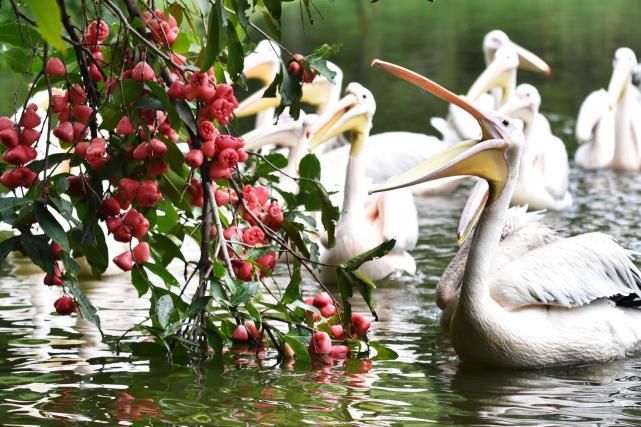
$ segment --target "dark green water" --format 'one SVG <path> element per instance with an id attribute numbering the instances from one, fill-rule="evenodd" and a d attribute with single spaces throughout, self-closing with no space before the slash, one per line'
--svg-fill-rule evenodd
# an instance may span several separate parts
<path id="1" fill-rule="evenodd" d="M 200 369 L 173 367 L 161 361 L 146 361 L 112 353 L 89 324 L 76 318 L 52 315 L 56 293 L 41 284 L 42 277 L 18 259 L 3 267 L 0 284 L 0 423 L 7 425 L 177 424 L 230 425 L 284 424 L 415 425 L 554 425 L 641 424 L 641 356 L 598 366 L 539 371 L 473 371 L 462 369 L 439 328 L 433 287 L 455 249 L 454 230 L 467 193 L 462 189 L 451 197 L 420 200 L 421 240 L 414 254 L 419 261 L 419 275 L 379 287 L 378 298 L 382 320 L 374 325 L 373 336 L 400 353 L 395 361 L 368 360 L 304 370 L 274 365 L 273 353 L 259 355 L 227 352 L 224 365 L 212 360 Z M 367 1 L 316 1 L 326 19 L 301 29 L 289 28 L 285 43 L 299 51 L 324 42 L 344 42 L 344 48 L 335 60 L 346 72 L 346 81 L 359 81 L 370 88 L 379 101 L 374 131 L 407 130 L 430 132 L 429 117 L 446 112 L 444 105 L 415 89 L 367 67 L 373 56 L 405 64 L 462 93 L 482 68 L 481 40 L 486 31 L 499 28 L 546 59 L 555 71 L 549 79 L 521 72 L 519 80 L 533 82 L 543 93 L 543 109 L 559 135 L 573 148 L 571 132 L 578 105 L 589 91 L 607 85 L 614 48 L 626 45 L 641 52 L 641 3 L 630 1 L 552 0 L 525 1 L 381 0 L 371 7 Z M 587 171 L 572 170 L 572 190 L 577 204 L 565 213 L 547 215 L 547 220 L 574 233 L 597 230 L 608 232 L 626 246 L 641 252 L 641 240 L 638 235 L 641 204 L 641 181 L 637 175 Z M 115 337 L 146 316 L 146 302 L 137 300 L 134 288 L 120 276 L 97 282 L 84 282 L 82 286 L 98 308 L 107 334 Z M 289 10 L 286 26 L 299 23 L 298 8 Z"/>

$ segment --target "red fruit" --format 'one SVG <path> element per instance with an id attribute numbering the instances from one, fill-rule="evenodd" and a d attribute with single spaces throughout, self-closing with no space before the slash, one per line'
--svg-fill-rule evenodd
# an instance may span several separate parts
<path id="1" fill-rule="evenodd" d="M 134 263 L 144 263 L 149 261 L 150 257 L 150 248 L 147 242 L 141 242 L 133 248 L 132 252 L 133 258 Z"/>
<path id="2" fill-rule="evenodd" d="M 330 327 L 330 331 L 334 338 L 338 340 L 342 340 L 346 338 L 346 335 L 344 329 L 342 325 L 334 325 Z"/>
<path id="3" fill-rule="evenodd" d="M 10 189 L 14 189 L 18 187 L 23 187 L 30 188 L 37 180 L 37 174 L 25 167 L 20 167 L 15 169 L 4 172 L 0 178 L 0 182 L 5 186 Z"/>
<path id="4" fill-rule="evenodd" d="M 209 158 L 213 158 L 215 156 L 216 150 L 216 146 L 215 142 L 210 140 L 211 141 L 205 141 L 201 146 L 201 150 L 203 155 Z"/>
<path id="5" fill-rule="evenodd" d="M 185 155 L 184 159 L 186 164 L 192 168 L 196 168 L 201 166 L 204 160 L 203 152 L 198 149 L 192 149 Z"/>
<path id="6" fill-rule="evenodd" d="M 175 80 L 174 80 L 170 87 L 168 91 L 168 95 L 171 100 L 180 100 L 185 99 L 184 90 L 185 86 L 186 85 L 179 80 L 177 79 Z"/>
<path id="7" fill-rule="evenodd" d="M 15 165 L 22 165 L 36 158 L 37 154 L 36 150 L 31 147 L 27 147 L 22 145 L 19 145 L 15 147 L 8 150 L 3 154 L 3 158 L 7 163 Z"/>
<path id="8" fill-rule="evenodd" d="M 79 122 L 73 122 L 74 134 L 74 140 L 78 141 L 84 139 L 88 134 L 88 128 L 86 125 Z"/>
<path id="9" fill-rule="evenodd" d="M 135 159 L 141 161 L 145 161 L 150 155 L 151 147 L 149 143 L 147 142 L 143 142 L 137 146 L 133 153 L 134 160 Z"/>
<path id="10" fill-rule="evenodd" d="M 90 118 L 93 113 L 93 108 L 89 106 L 85 105 L 78 105 L 73 108 L 72 115 L 77 121 L 84 125 L 86 125 Z"/>
<path id="11" fill-rule="evenodd" d="M 333 304 L 333 300 L 331 296 L 326 292 L 321 292 L 315 296 L 313 301 L 313 305 L 319 309 L 330 304 Z"/>
<path id="12" fill-rule="evenodd" d="M 256 186 L 254 188 L 257 199 L 258 204 L 263 208 L 266 204 L 268 200 L 269 196 L 269 192 L 267 188 L 262 186 Z"/>
<path id="13" fill-rule="evenodd" d="M 32 146 L 40 137 L 41 133 L 35 130 L 36 129 L 24 128 L 21 133 L 20 136 L 20 143 L 25 146 Z"/>
<path id="14" fill-rule="evenodd" d="M 227 134 L 217 135 L 216 139 L 216 150 L 220 152 L 221 151 L 227 148 L 233 149 L 234 150 L 238 150 L 244 146 L 244 142 L 241 138 L 235 137 Z"/>
<path id="15" fill-rule="evenodd" d="M 230 226 L 223 230 L 223 236 L 227 241 L 231 241 L 232 240 L 239 237 L 238 230 L 235 226 Z"/>
<path id="16" fill-rule="evenodd" d="M 246 261 L 239 261 L 234 264 L 233 267 L 234 272 L 239 280 L 247 282 L 252 280 L 254 271 L 254 267 L 250 262 Z"/>
<path id="17" fill-rule="evenodd" d="M 132 230 L 132 235 L 139 239 L 145 236 L 149 228 L 150 224 L 148 220 L 141 213 L 134 209 L 132 209 L 127 212 L 123 218 L 123 224 L 128 227 Z"/>
<path id="18" fill-rule="evenodd" d="M 9 118 L 5 116 L 1 116 L 3 117 L 0 117 L 0 131 L 10 128 L 15 127 L 15 123 Z"/>
<path id="19" fill-rule="evenodd" d="M 131 228 L 121 225 L 120 227 L 114 230 L 113 235 L 115 240 L 119 242 L 127 243 L 131 241 L 133 236 L 132 235 Z"/>
<path id="20" fill-rule="evenodd" d="M 163 198 L 156 181 L 147 180 L 140 184 L 136 197 L 136 201 L 140 206 L 147 207 L 153 207 Z"/>
<path id="21" fill-rule="evenodd" d="M 7 128 L 0 131 L 0 141 L 4 146 L 8 148 L 12 148 L 17 146 L 19 142 L 19 136 L 17 130 L 12 127 L 11 128 Z"/>
<path id="22" fill-rule="evenodd" d="M 94 45 L 103 42 L 109 35 L 109 28 L 106 22 L 102 20 L 98 21 L 92 21 L 89 25 L 85 31 L 84 35 L 88 43 Z"/>
<path id="23" fill-rule="evenodd" d="M 245 326 L 241 325 L 238 325 L 234 330 L 231 337 L 232 341 L 237 342 L 247 342 L 249 339 L 249 334 Z"/>
<path id="24" fill-rule="evenodd" d="M 48 75 L 52 77 L 64 77 L 66 73 L 66 69 L 64 63 L 58 58 L 54 58 L 48 59 L 45 70 Z"/>
<path id="25" fill-rule="evenodd" d="M 54 263 L 53 268 L 53 274 L 46 274 L 43 281 L 44 284 L 50 286 L 62 286 L 63 284 L 62 276 L 62 272 L 58 263 Z"/>
<path id="26" fill-rule="evenodd" d="M 303 300 L 305 304 L 310 305 L 310 306 L 313 305 L 314 297 L 308 297 Z"/>
<path id="27" fill-rule="evenodd" d="M 215 127 L 212 122 L 208 121 L 201 121 L 198 126 L 199 135 L 203 138 L 203 141 L 211 141 L 215 140 L 218 135 L 218 133 Z"/>
<path id="28" fill-rule="evenodd" d="M 71 122 L 66 121 L 60 123 L 53 131 L 54 135 L 58 138 L 63 142 L 67 142 L 68 143 L 74 141 L 74 131 L 73 126 Z"/>
<path id="29" fill-rule="evenodd" d="M 220 124 L 225 125 L 233 118 L 233 111 L 239 105 L 234 95 L 233 88 L 226 84 L 221 84 L 216 87 L 215 94 L 212 101 L 209 105 L 209 112 Z"/>
<path id="30" fill-rule="evenodd" d="M 68 187 L 67 193 L 71 196 L 80 197 L 86 196 L 89 191 L 89 184 L 84 176 L 72 176 L 67 177 Z"/>
<path id="31" fill-rule="evenodd" d="M 138 181 L 130 178 L 123 178 L 119 180 L 119 189 L 126 200 L 130 202 L 134 200 L 137 194 L 140 185 Z"/>
<path id="32" fill-rule="evenodd" d="M 196 99 L 202 102 L 206 102 L 213 98 L 216 93 L 216 90 L 213 84 L 209 77 L 206 73 L 194 72 L 191 77 L 188 85 L 185 86 L 183 92 L 187 100 L 192 101 L 190 100 Z"/>
<path id="33" fill-rule="evenodd" d="M 325 332 L 315 332 L 313 335 L 308 347 L 309 352 L 315 354 L 330 354 L 332 346 L 330 336 Z"/>
<path id="34" fill-rule="evenodd" d="M 265 237 L 264 233 L 258 226 L 253 226 L 243 229 L 242 234 L 242 241 L 246 244 L 252 246 L 256 246 L 256 245 L 264 242 Z"/>
<path id="35" fill-rule="evenodd" d="M 123 136 L 130 135 L 134 133 L 134 129 L 133 125 L 131 121 L 128 116 L 123 116 L 118 123 L 116 130 L 116 134 Z"/>
<path id="36" fill-rule="evenodd" d="M 124 271 L 128 271 L 132 270 L 133 266 L 133 257 L 131 251 L 126 251 L 115 257 L 113 261 L 118 267 Z"/>
<path id="37" fill-rule="evenodd" d="M 332 346 L 330 353 L 331 356 L 337 358 L 345 358 L 349 356 L 350 350 L 348 346 L 340 345 L 336 346 Z"/>
<path id="38" fill-rule="evenodd" d="M 167 151 L 167 147 L 165 143 L 159 139 L 155 138 L 151 139 L 150 144 L 152 150 L 155 157 L 161 157 L 165 155 Z"/>
<path id="39" fill-rule="evenodd" d="M 370 328 L 371 322 L 362 315 L 357 313 L 353 313 L 351 319 L 351 331 L 353 336 L 357 338 L 362 336 L 366 334 Z"/>
<path id="40" fill-rule="evenodd" d="M 93 63 L 92 62 L 89 66 L 89 75 L 90 79 L 96 82 L 98 82 L 104 80 L 104 77 L 97 65 Z"/>
<path id="41" fill-rule="evenodd" d="M 68 105 L 68 98 L 66 92 L 63 94 L 54 94 L 52 95 L 52 99 L 51 106 L 54 113 L 59 113 L 66 109 Z"/>
<path id="42" fill-rule="evenodd" d="M 121 208 L 120 204 L 117 199 L 113 198 L 107 198 L 102 201 L 100 208 L 100 213 L 105 217 L 109 217 L 117 215 L 120 213 Z"/>
<path id="43" fill-rule="evenodd" d="M 88 146 L 85 155 L 86 160 L 90 162 L 100 159 L 106 154 L 106 143 L 105 139 L 98 137 L 93 139 Z"/>
<path id="44" fill-rule="evenodd" d="M 29 109 L 29 108 L 24 111 L 20 120 L 20 125 L 26 128 L 33 129 L 41 123 L 41 119 L 37 113 L 33 109 Z"/>
<path id="45" fill-rule="evenodd" d="M 273 201 L 269 206 L 267 210 L 267 216 L 264 222 L 267 226 L 273 230 L 279 230 L 284 220 L 284 216 L 277 202 Z"/>
<path id="46" fill-rule="evenodd" d="M 50 247 L 52 253 L 54 257 L 54 259 L 58 260 L 60 259 L 60 255 L 64 252 L 62 248 L 59 244 L 54 241 L 51 242 Z M 55 263 L 54 268 L 54 273 L 57 266 Z"/>
<path id="47" fill-rule="evenodd" d="M 264 270 L 259 268 L 259 277 L 263 277 L 266 275 L 271 274 L 275 266 L 276 262 L 276 256 L 275 252 L 271 251 L 264 255 L 264 256 L 257 259 L 256 262 L 259 266 L 264 267 Z"/>
<path id="48" fill-rule="evenodd" d="M 75 151 L 80 157 L 85 158 L 89 147 L 89 142 L 85 141 L 80 141 L 75 144 Z"/>
<path id="49" fill-rule="evenodd" d="M 153 69 L 149 64 L 144 61 L 140 61 L 132 70 L 132 78 L 135 80 L 141 81 L 154 80 L 155 76 L 155 73 Z"/>
<path id="50" fill-rule="evenodd" d="M 332 304 L 328 304 L 318 309 L 320 310 L 321 316 L 325 318 L 329 318 L 333 316 L 337 312 L 336 307 Z"/>
<path id="51" fill-rule="evenodd" d="M 169 170 L 169 166 L 166 162 L 161 159 L 153 158 L 155 159 L 150 160 L 148 164 L 148 174 L 153 177 L 159 176 L 165 173 Z"/>
<path id="52" fill-rule="evenodd" d="M 288 68 L 289 72 L 299 80 L 302 78 L 302 74 L 303 70 L 302 66 L 297 62 L 295 61 L 291 61 L 288 66 Z"/>
<path id="53" fill-rule="evenodd" d="M 222 179 L 226 179 L 230 177 L 233 169 L 223 167 L 217 162 L 213 162 L 210 166 L 209 171 L 209 175 L 210 179 L 215 180 Z"/>
<path id="54" fill-rule="evenodd" d="M 122 218 L 113 216 L 115 217 L 107 217 L 105 221 L 106 223 L 107 228 L 110 233 L 114 233 L 117 229 L 121 227 L 123 222 Z"/>
<path id="55" fill-rule="evenodd" d="M 256 327 L 254 322 L 251 320 L 247 320 L 243 323 L 246 328 L 249 334 L 254 340 L 254 341 L 258 341 L 259 340 L 261 335 L 261 331 Z"/>
<path id="56" fill-rule="evenodd" d="M 230 148 L 226 148 L 218 154 L 217 159 L 217 163 L 223 168 L 233 168 L 237 165 L 239 158 L 236 150 Z"/>
<path id="57" fill-rule="evenodd" d="M 75 106 L 80 105 L 85 103 L 87 99 L 86 93 L 82 86 L 75 84 L 69 88 L 68 93 L 69 99 L 70 97 L 71 103 Z"/>
<path id="58" fill-rule="evenodd" d="M 219 190 L 217 189 L 214 194 L 215 199 L 217 206 L 223 206 L 229 203 L 230 201 L 230 193 L 228 189 L 226 190 Z"/>
<path id="59" fill-rule="evenodd" d="M 69 296 L 65 295 L 56 300 L 54 303 L 54 307 L 57 313 L 61 315 L 68 315 L 72 313 L 77 311 L 77 307 L 75 302 L 73 298 Z"/>

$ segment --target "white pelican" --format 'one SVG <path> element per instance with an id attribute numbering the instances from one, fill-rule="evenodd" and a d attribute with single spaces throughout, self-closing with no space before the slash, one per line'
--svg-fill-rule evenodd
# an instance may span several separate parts
<path id="1" fill-rule="evenodd" d="M 466 98 L 480 108 L 491 110 L 498 108 L 508 100 L 516 85 L 517 68 L 548 74 L 551 72 L 549 65 L 538 56 L 514 42 L 501 30 L 492 30 L 485 35 L 482 46 L 486 65 L 486 69 L 479 79 L 487 72 L 493 73 L 492 67 L 497 65 L 495 58 L 500 49 L 508 46 L 515 54 L 517 58 L 516 66 L 503 74 L 500 80 L 495 81 L 495 85 L 488 87 L 475 82 L 467 92 Z M 462 109 L 450 104 L 447 121 L 438 117 L 431 120 L 432 126 L 442 133 L 444 141 L 448 143 L 454 143 L 464 139 L 476 138 L 480 135 L 477 123 Z"/>
<path id="2" fill-rule="evenodd" d="M 576 154 L 577 163 L 588 168 L 594 168 L 601 167 L 622 170 L 636 171 L 641 170 L 641 103 L 639 99 L 639 91 L 632 85 L 632 77 L 637 64 L 636 56 L 631 49 L 623 47 L 616 50 L 613 65 L 613 71 L 607 91 L 607 104 L 597 105 L 606 100 L 601 91 L 593 92 L 583 104 L 580 110 L 576 128 L 577 138 L 586 148 L 581 147 Z M 614 133 L 611 130 L 612 111 L 614 115 Z M 614 135 L 614 144 L 609 140 Z M 614 152 L 610 159 L 613 144 Z"/>
<path id="3" fill-rule="evenodd" d="M 517 121 L 495 113 L 484 113 L 466 101 L 424 77 L 396 65 L 376 61 L 376 65 L 466 110 L 478 120 L 483 132 L 482 139 L 462 142 L 444 151 L 374 190 L 375 192 L 406 187 L 423 181 L 452 175 L 471 174 L 487 181 L 490 188 L 484 206 L 478 208 L 480 214 L 471 216 L 470 230 L 476 223 L 463 276 L 458 303 L 451 320 L 450 333 L 454 348 L 463 362 L 520 368 L 599 362 L 621 357 L 641 346 L 641 310 L 617 305 L 608 297 L 634 296 L 641 294 L 641 273 L 631 261 L 631 253 L 617 245 L 610 236 L 600 233 L 590 233 L 558 240 L 531 250 L 496 270 L 492 268 L 499 252 L 499 244 L 512 194 L 516 184 L 524 137 Z"/>
<path id="4" fill-rule="evenodd" d="M 523 123 L 525 140 L 518 180 L 512 198 L 512 205 L 526 205 L 534 209 L 544 209 L 561 210 L 572 205 L 572 196 L 568 193 L 569 177 L 569 166 L 566 148 L 562 140 L 552 134 L 549 123 L 545 117 L 539 113 L 541 98 L 538 91 L 534 86 L 527 84 L 522 84 L 517 87 L 513 97 L 498 111 L 513 118 L 520 119 Z"/>
<path id="5" fill-rule="evenodd" d="M 334 107 L 320 118 L 312 128 L 310 146 L 312 148 L 345 132 L 349 132 L 351 137 L 351 146 L 345 179 L 344 199 L 340 218 L 336 227 L 336 243 L 334 247 L 325 250 L 321 255 L 321 263 L 335 265 L 374 247 L 391 238 L 397 239 L 393 250 L 386 256 L 363 264 L 359 270 L 374 280 L 378 280 L 398 271 L 414 274 L 416 269 L 415 261 L 407 251 L 415 247 L 418 236 L 418 220 L 412 194 L 408 191 L 393 192 L 375 196 L 368 196 L 363 153 L 367 151 L 368 139 L 376 106 L 375 101 L 370 91 L 357 83 L 350 83 L 346 89 L 346 94 Z M 330 282 L 336 281 L 335 270 L 331 268 L 323 268 L 321 272 L 321 279 Z"/>
<path id="6" fill-rule="evenodd" d="M 581 105 L 577 119 L 575 130 L 575 135 L 579 146 L 575 154 L 575 162 L 580 166 L 587 169 L 593 169 L 606 168 L 613 161 L 615 150 L 615 123 L 614 110 L 606 90 L 600 89 L 589 94 Z"/>

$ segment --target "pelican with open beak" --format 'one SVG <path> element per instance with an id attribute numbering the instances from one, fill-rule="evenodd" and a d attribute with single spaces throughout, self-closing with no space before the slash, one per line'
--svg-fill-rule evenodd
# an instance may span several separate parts
<path id="1" fill-rule="evenodd" d="M 466 95 L 468 101 L 485 110 L 491 110 L 496 109 L 505 104 L 512 94 L 516 86 L 517 68 L 550 75 L 551 69 L 543 59 L 511 40 L 503 31 L 494 30 L 487 33 L 483 41 L 483 50 L 486 68 L 469 89 Z M 449 143 L 455 142 L 460 139 L 476 138 L 478 134 L 478 125 L 465 111 L 453 105 L 450 105 L 448 119 L 434 118 L 431 124 L 443 134 L 444 140 Z"/>
<path id="2" fill-rule="evenodd" d="M 416 267 L 414 260 L 407 251 L 415 247 L 418 236 L 418 223 L 416 209 L 411 192 L 404 190 L 369 197 L 367 193 L 368 180 L 365 173 L 365 152 L 374 114 L 376 109 L 376 103 L 370 91 L 357 83 L 350 83 L 347 87 L 343 98 L 336 103 L 334 107 L 321 116 L 311 129 L 310 150 L 344 133 L 349 133 L 351 142 L 344 185 L 342 211 L 336 227 L 336 243 L 334 247 L 325 249 L 321 255 L 322 264 L 337 265 L 390 239 L 396 239 L 396 244 L 393 250 L 384 257 L 363 264 L 358 270 L 374 280 L 380 280 L 395 272 L 415 273 Z M 335 270 L 331 268 L 322 268 L 320 277 L 325 281 L 332 282 L 336 281 Z"/>
<path id="3" fill-rule="evenodd" d="M 522 130 L 515 120 L 498 113 L 481 111 L 467 101 L 428 79 L 402 67 L 375 59 L 375 65 L 467 111 L 478 121 L 482 134 L 480 139 L 464 141 L 453 146 L 374 189 L 374 193 L 411 186 L 422 182 L 449 176 L 474 175 L 488 182 L 487 197 L 476 197 L 480 214 L 468 216 L 471 222 L 463 228 L 474 230 L 464 237 L 471 239 L 457 304 L 452 315 L 450 329 L 451 341 L 462 362 L 517 368 L 525 368 L 598 362 L 623 357 L 641 344 L 641 310 L 621 305 L 623 296 L 641 295 L 641 273 L 631 260 L 631 253 L 617 245 L 607 234 L 590 233 L 568 238 L 562 238 L 528 251 L 498 269 L 494 268 L 510 202 L 517 181 L 524 141 Z"/>

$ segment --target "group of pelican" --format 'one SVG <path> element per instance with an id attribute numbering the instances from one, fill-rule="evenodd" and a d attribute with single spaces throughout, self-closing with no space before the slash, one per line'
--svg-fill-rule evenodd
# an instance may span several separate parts
<path id="1" fill-rule="evenodd" d="M 317 106 L 317 112 L 297 119 L 272 117 L 245 136 L 249 149 L 275 145 L 286 148 L 290 164 L 286 173 L 295 175 L 298 162 L 309 150 L 317 154 L 322 164 L 322 183 L 340 195 L 341 216 L 338 224 L 336 247 L 326 249 L 322 256 L 323 264 L 335 265 L 391 237 L 398 240 L 393 253 L 363 265 L 362 271 L 376 281 L 395 271 L 413 272 L 416 266 L 408 252 L 417 243 L 417 213 L 411 194 L 448 194 L 466 177 L 477 179 L 461 215 L 457 237 L 461 246 L 437 285 L 437 303 L 457 354 L 463 362 L 523 368 L 597 362 L 622 357 L 641 346 L 641 313 L 637 296 L 641 295 L 641 273 L 633 263 L 631 253 L 600 232 L 566 238 L 542 223 L 542 213 L 526 209 L 565 209 L 573 203 L 568 190 L 569 163 L 565 146 L 552 132 L 548 121 L 539 111 L 542 97 L 533 85 L 516 83 L 519 68 L 550 74 L 550 67 L 540 58 L 509 39 L 505 33 L 496 30 L 487 34 L 483 43 L 486 67 L 465 95 L 456 95 L 429 79 L 400 66 L 377 60 L 372 64 L 445 100 L 450 106 L 447 118 L 433 118 L 430 123 L 442 134 L 441 138 L 408 132 L 392 132 L 370 135 L 376 105 L 372 93 L 358 83 L 347 84 L 343 98 L 321 94 L 321 86 L 335 94 L 343 78 L 341 73 L 332 86 L 322 77 L 303 87 L 303 99 Z M 576 155 L 576 164 L 588 168 L 639 169 L 641 154 L 637 145 L 640 94 L 631 82 L 637 59 L 628 48 L 616 51 L 613 76 L 607 89 L 592 93 L 581 108 L 575 133 L 581 145 Z M 242 102 L 237 115 L 243 116 L 276 106 L 280 99 L 262 98 L 262 91 Z M 279 61 L 280 52 L 273 44 L 260 46 L 256 53 L 269 51 L 270 61 Z M 255 69 L 276 70 L 253 58 L 245 75 L 256 77 Z M 332 144 L 324 151 L 317 149 L 326 141 L 346 140 L 341 135 L 348 134 L 348 145 Z"/>

